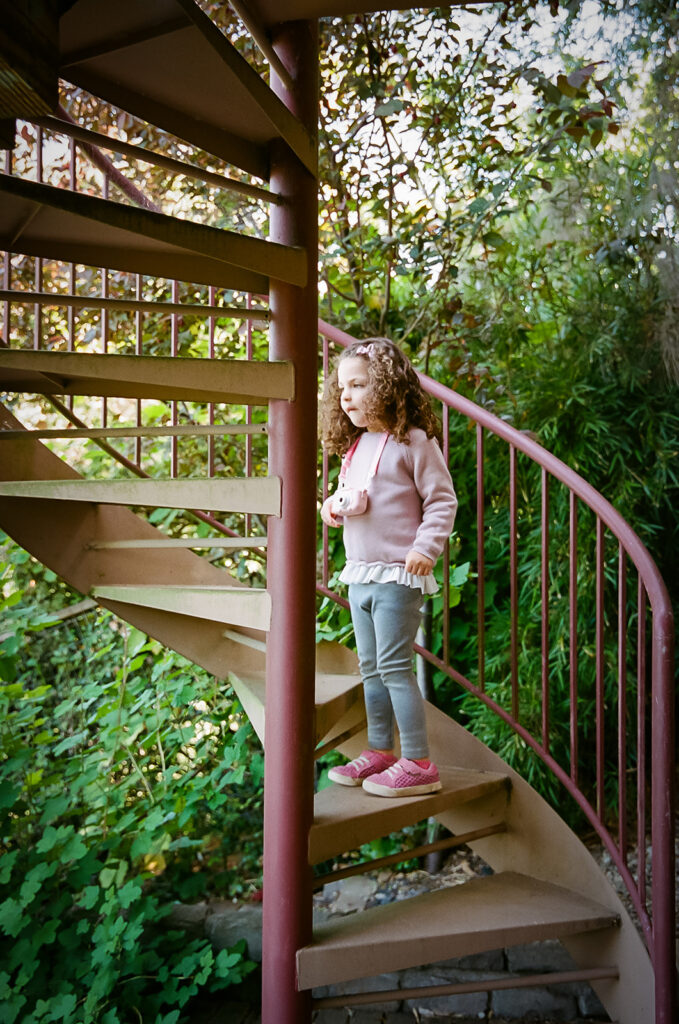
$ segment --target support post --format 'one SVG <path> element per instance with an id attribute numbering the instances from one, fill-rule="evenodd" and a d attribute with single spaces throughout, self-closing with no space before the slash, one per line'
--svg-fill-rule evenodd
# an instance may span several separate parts
<path id="1" fill-rule="evenodd" d="M 317 181 L 281 142 L 272 147 L 271 189 L 285 199 L 271 210 L 270 239 L 304 247 L 308 255 L 308 282 L 304 288 L 271 281 L 270 359 L 291 359 L 295 369 L 295 399 L 291 402 L 273 401 L 270 406 L 270 472 L 282 478 L 282 518 L 269 520 L 268 584 L 273 608 L 267 651 L 264 820 L 262 1024 L 304 1024 L 311 1019 L 311 994 L 296 991 L 296 951 L 312 940 L 311 871 L 308 860 L 308 834 L 313 819 L 315 644 L 316 480 L 317 448 L 316 426 L 318 321 L 317 297 Z M 316 139 L 317 130 L 318 62 L 317 22 L 301 21 L 280 26 L 273 43 L 291 78 L 293 89 L 289 92 L 272 71 L 272 87 Z"/>

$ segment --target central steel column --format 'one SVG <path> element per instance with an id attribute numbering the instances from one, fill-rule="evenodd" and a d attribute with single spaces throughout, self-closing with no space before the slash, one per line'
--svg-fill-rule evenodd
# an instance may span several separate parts
<path id="1" fill-rule="evenodd" d="M 283 479 L 283 517 L 269 521 L 268 588 L 272 597 L 272 621 L 267 647 L 264 820 L 262 1024 L 304 1024 L 311 1019 L 310 994 L 296 992 L 296 952 L 312 938 L 311 871 L 308 862 L 308 835 L 313 816 L 315 636 L 317 409 L 317 253 L 318 249 L 317 180 L 283 144 L 277 143 L 272 153 L 271 189 L 285 197 L 286 203 L 271 208 L 270 239 L 304 248 L 308 254 L 308 283 L 303 289 L 271 280 L 270 358 L 292 360 L 295 368 L 295 401 L 270 403 L 270 473 Z M 317 135 L 318 57 L 317 22 L 303 21 L 282 25 L 273 43 L 294 83 L 289 93 L 272 71 L 272 87 L 316 139 Z"/>

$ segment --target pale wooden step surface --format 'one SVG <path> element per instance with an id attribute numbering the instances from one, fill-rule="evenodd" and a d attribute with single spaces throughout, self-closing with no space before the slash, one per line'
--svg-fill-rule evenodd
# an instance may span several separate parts
<path id="1" fill-rule="evenodd" d="M 350 674 L 341 675 L 316 672 L 315 704 L 315 741 L 319 741 L 331 726 L 359 697 L 362 692 L 360 679 Z M 265 722 L 266 684 L 263 677 L 232 677 L 231 683 L 260 740 L 264 744 Z"/>
<path id="2" fill-rule="evenodd" d="M 271 599 L 268 591 L 243 587 L 181 586 L 143 586 L 107 585 L 93 588 L 92 594 L 98 600 L 107 600 L 173 612 L 201 619 L 220 622 L 265 631 L 269 629 L 271 614 Z"/>
<path id="3" fill-rule="evenodd" d="M 133 478 L 109 480 L 90 480 L 81 478 L 52 480 L 0 480 L 0 497 L 9 497 L 86 502 L 132 506 L 211 510 L 272 515 L 280 515 L 281 485 L 279 477 L 246 478 L 174 479 L 145 479 Z"/>
<path id="4" fill-rule="evenodd" d="M 506 776 L 498 773 L 478 771 L 438 764 L 443 789 L 438 792 L 421 796 L 394 798 L 384 798 L 369 794 L 360 787 L 351 787 L 333 784 L 316 793 L 314 804 L 314 821 L 309 838 L 309 863 L 316 864 L 347 851 L 358 848 L 362 844 L 449 809 L 507 788 Z"/>
<path id="5" fill-rule="evenodd" d="M 315 929 L 313 944 L 297 951 L 299 989 L 307 989 L 505 947 L 607 928 L 617 923 L 617 916 L 605 907 L 572 891 L 529 876 L 509 872 L 471 880 L 467 883 L 328 921 Z"/>
<path id="6" fill-rule="evenodd" d="M 291 363 L 240 360 L 198 359 L 179 357 L 134 356 L 23 350 L 0 350 L 0 390 L 46 394 L 59 394 L 205 402 L 265 405 L 271 399 L 291 400 L 294 395 L 294 371 Z"/>
<path id="7" fill-rule="evenodd" d="M 268 293 L 270 277 L 303 287 L 307 279 L 307 256 L 303 249 L 183 220 L 150 211 L 0 173 L 0 248 L 28 255 L 211 285 L 260 294 Z"/>

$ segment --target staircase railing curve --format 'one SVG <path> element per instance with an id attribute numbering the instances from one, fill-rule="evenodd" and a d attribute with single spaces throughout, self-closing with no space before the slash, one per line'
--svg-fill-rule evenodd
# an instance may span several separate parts
<path id="1" fill-rule="evenodd" d="M 450 545 L 444 550 L 442 655 L 416 643 L 415 652 L 504 721 L 564 787 L 604 845 L 630 896 L 654 967 L 657 1007 L 673 1005 L 675 984 L 674 773 L 673 618 L 670 598 L 659 570 L 641 540 L 616 509 L 581 476 L 523 432 L 435 380 L 420 373 L 422 387 L 441 405 L 444 456 L 450 460 L 451 412 L 475 425 L 476 457 L 476 552 L 478 660 L 476 683 L 459 671 L 450 648 L 449 575 L 451 564 Z M 507 659 L 509 666 L 509 708 L 490 695 L 496 688 L 486 680 L 486 552 L 488 531 L 484 449 L 486 433 L 505 443 L 509 453 L 509 579 L 510 631 Z M 540 641 L 541 713 L 538 731 L 520 720 L 519 584 L 521 524 L 518 513 L 518 453 L 540 468 Z M 569 754 L 567 767 L 554 754 L 557 738 L 550 715 L 550 576 L 556 569 L 550 558 L 550 477 L 567 487 L 569 503 L 567 578 L 569 636 L 568 640 L 569 736 L 559 743 Z M 585 794 L 578 773 L 579 750 L 578 665 L 581 653 L 578 635 L 578 504 L 586 507 L 595 515 L 596 539 L 594 577 L 596 598 L 594 656 L 596 668 L 595 782 L 593 794 Z M 613 713 L 605 694 L 605 599 L 611 584 L 605 571 L 605 530 L 617 540 L 617 802 L 612 807 L 604 740 L 605 717 Z M 320 320 L 324 376 L 330 364 L 330 345 L 346 347 L 357 339 Z M 321 594 L 348 608 L 348 601 L 331 587 L 328 529 L 324 526 Z M 636 569 L 638 578 L 636 615 L 628 611 L 628 560 Z M 636 675 L 629 685 L 629 622 L 636 617 Z M 636 792 L 635 834 L 629 835 L 628 822 L 633 813 L 629 796 L 632 775 Z M 328 455 L 323 456 L 323 496 L 329 491 Z M 628 850 L 634 842 L 637 848 L 635 866 Z M 630 707 L 629 693 L 636 691 L 636 708 Z M 617 836 L 608 824 L 617 820 Z M 649 612 L 652 629 L 646 631 Z"/>

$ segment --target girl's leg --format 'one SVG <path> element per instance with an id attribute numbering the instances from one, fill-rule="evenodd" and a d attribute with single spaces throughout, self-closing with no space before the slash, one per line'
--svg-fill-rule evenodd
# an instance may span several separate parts
<path id="1" fill-rule="evenodd" d="M 428 757 L 428 744 L 423 700 L 412 669 L 413 645 L 420 620 L 420 612 L 423 596 L 420 591 L 400 584 L 371 584 L 374 592 L 372 600 L 372 621 L 375 637 L 377 670 L 384 686 L 388 691 L 395 718 L 399 728 L 402 756 L 411 759 L 423 759 Z"/>
<path id="2" fill-rule="evenodd" d="M 359 661 L 359 666 L 363 682 L 368 726 L 368 743 L 371 749 L 387 751 L 393 748 L 394 736 L 392 704 L 389 692 L 383 683 L 377 668 L 377 644 L 373 619 L 373 600 L 377 584 L 350 584 L 348 590 L 349 599 Z"/>

